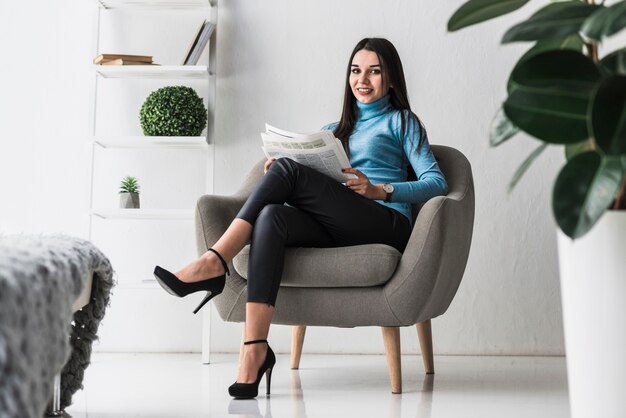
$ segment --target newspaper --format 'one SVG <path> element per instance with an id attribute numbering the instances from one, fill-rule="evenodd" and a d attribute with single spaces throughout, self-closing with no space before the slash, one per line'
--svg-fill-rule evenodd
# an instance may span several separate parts
<path id="1" fill-rule="evenodd" d="M 321 131 L 309 134 L 301 134 L 285 131 L 266 124 L 266 131 L 261 134 L 263 144 L 262 148 L 267 158 L 272 159 L 285 157 L 312 168 L 342 183 L 349 179 L 357 178 L 357 175 L 343 173 L 340 169 L 351 167 L 349 160 L 339 139 L 335 138 L 331 131 Z"/>

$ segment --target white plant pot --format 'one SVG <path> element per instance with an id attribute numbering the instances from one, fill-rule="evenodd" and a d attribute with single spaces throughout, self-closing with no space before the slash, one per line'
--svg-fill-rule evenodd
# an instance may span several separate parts
<path id="1" fill-rule="evenodd" d="M 602 417 L 607 418 L 626 417 L 626 211 L 607 211 L 589 233 L 574 241 L 559 231 L 558 241 L 560 273 L 571 414 L 572 418 Z"/>
<path id="2" fill-rule="evenodd" d="M 120 208 L 136 208 L 136 209 L 140 208 L 140 201 L 139 194 L 137 193 L 119 193 L 120 197 Z"/>

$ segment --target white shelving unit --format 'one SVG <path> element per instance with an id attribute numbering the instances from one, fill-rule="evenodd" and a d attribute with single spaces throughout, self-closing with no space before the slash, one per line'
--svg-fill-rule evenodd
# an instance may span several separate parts
<path id="1" fill-rule="evenodd" d="M 208 67 L 200 65 L 194 66 L 181 66 L 163 65 L 161 66 L 96 66 L 96 73 L 103 78 L 148 78 L 165 79 L 188 78 L 205 79 L 209 75 Z"/>
<path id="2" fill-rule="evenodd" d="M 130 210 L 118 209 L 92 209 L 92 216 L 96 216 L 103 219 L 109 219 L 150 220 L 194 220 L 194 212 L 190 210 L 163 210 L 155 209 L 151 210 L 147 209 Z"/>
<path id="3" fill-rule="evenodd" d="M 209 8 L 215 4 L 214 2 L 207 2 L 207 0 L 98 0 L 98 2 L 103 9 L 117 9 L 121 8 L 126 9 L 185 9 L 191 8 L 193 9 L 202 8 Z"/>
<path id="4" fill-rule="evenodd" d="M 103 148 L 157 148 L 162 149 L 166 148 L 175 149 L 208 149 L 208 146 L 206 137 L 165 137 L 143 136 L 128 136 L 114 137 L 100 136 L 93 139 L 95 144 Z"/>
<path id="5" fill-rule="evenodd" d="M 118 209 L 116 200 L 107 203 L 107 207 L 94 207 L 96 193 L 95 174 L 103 154 L 111 151 L 118 152 L 139 151 L 139 158 L 154 152 L 175 154 L 182 151 L 204 153 L 206 180 L 204 194 L 213 192 L 215 94 L 216 88 L 216 31 L 214 31 L 208 43 L 208 59 L 205 65 L 160 65 L 110 66 L 94 65 L 95 79 L 93 93 L 93 103 L 91 115 L 91 170 L 90 193 L 89 238 L 97 242 L 93 222 L 170 222 L 174 221 L 194 224 L 194 208 L 183 209 L 177 208 L 152 208 L 148 207 L 139 209 Z M 118 135 L 100 134 L 98 117 L 99 97 L 107 88 L 107 79 L 123 80 L 130 83 L 142 80 L 151 80 L 166 85 L 185 80 L 206 82 L 206 91 L 199 92 L 201 96 L 205 96 L 208 113 L 206 135 L 197 137 L 155 137 L 132 135 Z M 128 53 L 124 51 L 100 51 L 101 23 L 103 14 L 110 10 L 136 13 L 177 10 L 196 12 L 205 19 L 217 25 L 217 0 L 95 0 L 97 7 L 96 49 L 94 56 L 100 53 Z M 206 307 L 203 311 L 202 341 L 203 363 L 209 363 L 210 315 L 211 309 Z M 148 277 L 140 277 L 125 285 L 129 289 L 154 289 L 156 282 Z M 172 162 L 168 167 L 159 166 L 159 170 L 175 170 L 180 166 L 175 163 L 176 158 L 171 156 Z M 188 258 L 178 260 L 180 265 L 189 262 Z M 146 242 L 146 245 L 159 245 L 159 242 Z M 101 232 L 115 229 L 99 227 Z M 120 286 L 124 286 L 124 278 L 119 277 Z M 177 245 L 168 241 L 167 245 Z"/>

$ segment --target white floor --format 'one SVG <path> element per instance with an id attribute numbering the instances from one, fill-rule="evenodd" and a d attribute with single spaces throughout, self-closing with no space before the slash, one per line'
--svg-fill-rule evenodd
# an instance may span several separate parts
<path id="1" fill-rule="evenodd" d="M 276 418 L 359 417 L 410 418 L 493 417 L 556 418 L 569 416 L 565 360 L 561 357 L 472 357 L 440 356 L 435 358 L 436 375 L 424 376 L 420 356 L 403 356 L 403 395 L 391 395 L 384 355 L 303 355 L 300 370 L 289 370 L 289 355 L 280 355 L 272 377 L 272 397 L 265 397 L 265 381 L 261 382 L 260 395 L 256 400 L 231 400 L 226 389 L 234 381 L 238 356 L 229 354 L 213 354 L 212 365 L 202 365 L 198 354 L 95 354 L 85 375 L 84 390 L 75 393 L 74 404 L 66 410 L 73 418 L 154 417 L 272 417 Z"/>

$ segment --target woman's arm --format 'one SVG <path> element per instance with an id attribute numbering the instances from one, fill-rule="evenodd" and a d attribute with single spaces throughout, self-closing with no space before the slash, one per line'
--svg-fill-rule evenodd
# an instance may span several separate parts
<path id="1" fill-rule="evenodd" d="M 342 172 L 356 175 L 357 179 L 350 179 L 345 182 L 346 186 L 365 197 L 372 200 L 384 200 L 386 197 L 386 193 L 383 189 L 381 184 L 372 184 L 367 176 L 359 170 L 352 168 L 342 168 Z"/>
<path id="2" fill-rule="evenodd" d="M 415 117 L 407 117 L 405 133 L 402 143 L 405 155 L 416 174 L 417 179 L 413 181 L 391 183 L 394 187 L 394 191 L 391 197 L 392 202 L 422 203 L 436 196 L 446 195 L 448 187 L 447 183 L 440 169 L 430 148 L 427 136 L 422 139 L 420 136 L 420 121 Z M 400 137 L 401 128 L 399 121 L 397 127 L 398 137 Z M 420 145 L 420 138 L 422 141 Z"/>

